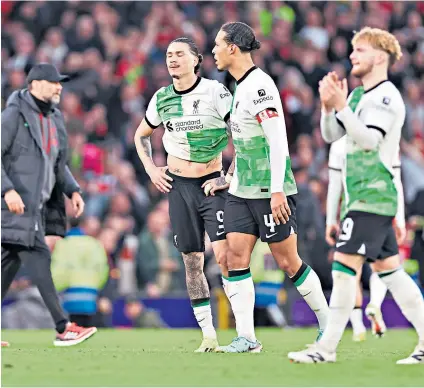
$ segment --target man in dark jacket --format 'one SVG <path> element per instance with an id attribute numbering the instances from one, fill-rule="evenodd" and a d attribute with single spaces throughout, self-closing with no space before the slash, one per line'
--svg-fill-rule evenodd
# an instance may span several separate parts
<path id="1" fill-rule="evenodd" d="M 98 330 L 94 328 L 83 328 L 69 322 L 56 293 L 50 269 L 51 259 L 50 251 L 45 242 L 45 219 L 46 205 L 55 186 L 72 199 L 76 217 L 82 211 L 83 201 L 72 181 L 66 179 L 67 139 L 63 116 L 54 105 L 59 103 L 62 89 L 61 82 L 67 81 L 68 77 L 60 75 L 55 67 L 49 64 L 40 64 L 34 66 L 28 75 L 29 88 L 14 92 L 9 99 L 6 108 L 2 113 L 1 164 L 2 285 L 2 301 L 21 264 L 25 265 L 33 283 L 37 286 L 44 301 L 51 314 L 56 326 L 57 333 L 54 346 L 70 346 L 78 344 L 92 336 Z"/>

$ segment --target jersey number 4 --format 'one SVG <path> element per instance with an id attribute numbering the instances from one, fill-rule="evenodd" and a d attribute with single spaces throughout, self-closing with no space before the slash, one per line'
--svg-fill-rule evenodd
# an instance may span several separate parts
<path id="1" fill-rule="evenodd" d="M 216 212 L 216 217 L 218 222 L 219 222 L 218 226 L 218 230 L 216 233 L 217 236 L 219 236 L 225 233 L 224 224 L 224 211 L 220 210 Z"/>
<path id="2" fill-rule="evenodd" d="M 275 222 L 272 214 L 267 214 L 269 215 L 264 215 L 264 222 L 266 227 L 270 228 L 270 233 L 274 233 L 275 232 L 275 228 L 276 224 Z"/>

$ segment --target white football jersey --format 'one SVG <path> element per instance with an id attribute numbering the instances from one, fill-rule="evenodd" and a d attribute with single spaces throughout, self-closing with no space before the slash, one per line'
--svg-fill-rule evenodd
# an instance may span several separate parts
<path id="1" fill-rule="evenodd" d="M 226 125 L 229 115 L 232 99 L 231 94 L 225 86 L 216 81 L 203 78 L 198 78 L 197 82 L 189 89 L 185 91 L 177 91 L 172 84 L 157 91 L 152 98 L 148 106 L 145 117 L 148 124 L 154 129 L 162 123 L 165 130 L 163 138 L 164 147 L 167 153 L 184 160 L 202 163 L 206 163 L 218 156 L 228 144 L 228 135 Z"/>
<path id="2" fill-rule="evenodd" d="M 405 106 L 401 95 L 397 88 L 389 81 L 384 81 L 366 92 L 362 86 L 354 89 L 349 97 L 348 103 L 352 110 L 365 125 L 371 130 L 377 130 L 383 134 L 383 138 L 376 150 L 365 150 L 358 146 L 354 140 L 347 134 L 345 138 L 345 156 L 342 167 L 344 191 L 348 210 L 354 210 L 395 217 L 397 209 L 397 191 L 394 181 L 394 172 L 393 167 L 400 166 L 399 147 L 402 129 L 405 119 Z M 339 143 L 334 147 L 341 148 L 343 143 Z"/>
<path id="3" fill-rule="evenodd" d="M 233 141 L 236 152 L 235 172 L 228 191 L 235 196 L 250 199 L 271 198 L 271 191 L 270 148 L 263 129 L 256 116 L 267 109 L 274 109 L 284 121 L 284 115 L 279 92 L 272 78 L 260 69 L 253 66 L 237 83 L 231 110 L 230 123 Z M 292 195 L 298 192 L 291 168 L 291 159 L 287 157 L 283 189 L 286 195 Z M 284 133 L 286 148 L 286 155 L 289 155 L 287 139 L 288 134 Z"/>

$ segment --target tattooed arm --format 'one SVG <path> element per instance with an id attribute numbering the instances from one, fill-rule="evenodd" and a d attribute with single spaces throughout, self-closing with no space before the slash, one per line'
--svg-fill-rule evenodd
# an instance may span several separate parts
<path id="1" fill-rule="evenodd" d="M 232 178 L 234 174 L 235 167 L 236 153 L 234 148 L 233 153 L 233 157 L 232 162 L 228 169 L 225 180 L 226 180 L 227 183 L 230 183 Z"/>
<path id="2" fill-rule="evenodd" d="M 153 128 L 143 119 L 136 131 L 134 138 L 136 149 L 139 157 L 144 166 L 144 167 L 152 182 L 160 192 L 164 193 L 169 192 L 172 187 L 169 182 L 173 179 L 166 173 L 167 167 L 156 167 L 152 159 L 152 150 L 150 137 L 153 132 Z"/>
<path id="3" fill-rule="evenodd" d="M 228 170 L 226 175 L 222 175 L 217 178 L 210 179 L 204 182 L 202 186 L 206 195 L 210 195 L 214 196 L 216 191 L 220 190 L 224 190 L 229 188 L 231 180 L 233 176 L 235 168 L 235 150 L 233 154 L 233 159 L 231 164 Z"/>
<path id="4" fill-rule="evenodd" d="M 134 139 L 135 144 L 138 155 L 147 172 L 151 167 L 155 167 L 152 158 L 152 150 L 150 138 L 153 132 L 153 130 L 147 123 L 144 118 L 137 129 L 135 134 Z"/>

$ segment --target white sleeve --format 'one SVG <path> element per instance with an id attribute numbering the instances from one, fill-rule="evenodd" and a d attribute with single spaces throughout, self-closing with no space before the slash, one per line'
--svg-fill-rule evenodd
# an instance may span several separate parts
<path id="1" fill-rule="evenodd" d="M 337 117 L 343 124 L 347 132 L 362 149 L 369 150 L 376 149 L 381 141 L 392 128 L 396 120 L 397 116 L 403 112 L 402 105 L 397 104 L 397 97 L 391 98 L 379 95 L 368 101 L 361 110 L 359 119 L 348 105 L 341 111 L 337 113 Z"/>
<path id="2" fill-rule="evenodd" d="M 329 169 L 329 179 L 327 199 L 326 210 L 326 225 L 332 225 L 337 224 L 337 214 L 343 187 L 342 186 L 342 174 L 339 170 Z"/>
<path id="3" fill-rule="evenodd" d="M 225 86 L 220 83 L 219 82 L 216 88 L 215 88 L 213 97 L 214 103 L 215 108 L 221 118 L 226 122 L 227 122 L 230 116 L 230 112 L 232 101 L 232 96 L 229 90 Z"/>
<path id="4" fill-rule="evenodd" d="M 344 149 L 342 149 L 342 145 L 338 142 L 333 142 L 330 148 L 328 165 L 329 169 L 341 172 L 343 167 L 344 151 Z"/>
<path id="5" fill-rule="evenodd" d="M 286 142 L 287 142 L 284 118 L 279 116 L 276 112 L 266 109 L 259 113 L 260 116 L 268 116 L 262 119 L 261 124 L 268 142 L 270 149 L 271 186 L 271 194 L 274 193 L 283 192 L 283 190 L 285 175 L 287 154 L 286 149 Z"/>
<path id="6" fill-rule="evenodd" d="M 321 113 L 320 126 L 323 139 L 328 143 L 332 143 L 332 142 L 336 141 L 346 134 L 343 124 L 337 119 L 334 109 L 329 115 L 322 108 Z"/>
<path id="7" fill-rule="evenodd" d="M 153 129 L 157 128 L 160 124 L 161 124 L 162 120 L 157 109 L 157 95 L 159 91 L 157 91 L 153 96 L 148 105 L 148 107 L 145 114 L 145 119 L 147 124 Z"/>
<path id="8" fill-rule="evenodd" d="M 383 138 L 384 132 L 382 132 L 381 128 L 368 127 L 358 116 L 357 117 L 348 105 L 344 109 L 337 113 L 337 117 L 343 124 L 345 128 L 347 133 L 355 142 L 359 147 L 365 150 L 372 150 L 376 149 Z"/>
<path id="9" fill-rule="evenodd" d="M 249 91 L 248 100 L 249 98 L 249 113 L 256 118 L 263 129 L 269 145 L 270 149 L 271 185 L 271 193 L 283 192 L 286 167 L 286 161 L 288 154 L 287 136 L 284 116 L 278 112 L 277 106 L 281 106 L 280 95 L 278 90 L 274 83 L 270 81 L 263 84 L 257 89 Z"/>
<path id="10" fill-rule="evenodd" d="M 403 185 L 401 179 L 401 170 L 400 166 L 394 166 L 394 181 L 397 191 L 398 197 L 397 195 L 398 202 L 397 213 L 395 218 L 396 222 L 399 227 L 405 227 L 405 207 L 404 198 Z"/>
<path id="11" fill-rule="evenodd" d="M 397 116 L 400 112 L 400 108 L 395 110 L 395 101 L 393 101 L 388 97 L 381 97 L 381 100 L 371 100 L 361 111 L 360 115 L 362 120 L 367 127 L 371 129 L 374 129 L 382 134 L 383 138 L 390 131 L 394 124 Z"/>

